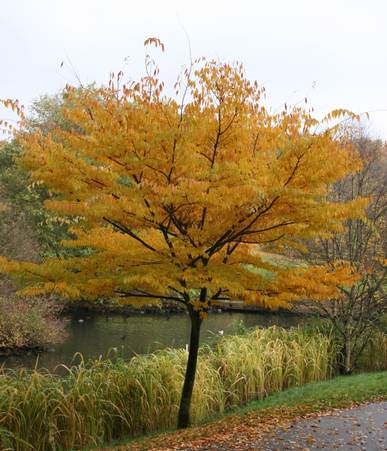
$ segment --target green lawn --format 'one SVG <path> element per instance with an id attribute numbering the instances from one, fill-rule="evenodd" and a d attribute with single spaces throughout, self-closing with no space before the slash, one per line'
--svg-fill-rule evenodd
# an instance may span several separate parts
<path id="1" fill-rule="evenodd" d="M 330 380 L 293 388 L 274 394 L 261 401 L 255 401 L 231 413 L 244 413 L 259 409 L 282 407 L 294 407 L 300 405 L 311 405 L 320 408 L 339 407 L 354 403 L 360 403 L 380 397 L 387 397 L 387 372 L 380 372 L 376 373 L 366 373 L 349 376 L 341 376 Z"/>

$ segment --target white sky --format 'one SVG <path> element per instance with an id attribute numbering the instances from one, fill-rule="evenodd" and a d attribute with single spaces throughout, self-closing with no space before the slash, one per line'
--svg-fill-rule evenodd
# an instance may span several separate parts
<path id="1" fill-rule="evenodd" d="M 347 108 L 357 113 L 369 111 L 371 119 L 367 125 L 372 136 L 387 139 L 387 0 L 242 0 L 236 1 L 222 0 L 157 0 L 0 0 L 0 98 L 18 98 L 26 106 L 35 98 L 45 93 L 54 94 L 67 82 L 76 84 L 75 70 L 85 84 L 93 81 L 106 82 L 110 72 L 123 69 L 128 78 L 136 78 L 143 67 L 143 41 L 148 37 L 157 36 L 166 44 L 166 54 L 154 53 L 162 69 L 161 76 L 168 82 L 174 82 L 182 65 L 189 62 L 187 41 L 183 29 L 188 33 L 194 57 L 203 56 L 228 61 L 240 61 L 244 63 L 249 77 L 264 85 L 271 105 L 276 109 L 285 103 L 294 104 L 308 96 L 308 102 L 319 114 L 336 107 Z"/>

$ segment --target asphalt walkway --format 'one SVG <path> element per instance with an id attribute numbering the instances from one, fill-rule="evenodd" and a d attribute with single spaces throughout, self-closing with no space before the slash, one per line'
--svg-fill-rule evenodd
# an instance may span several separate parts
<path id="1" fill-rule="evenodd" d="M 205 426 L 190 429 L 167 436 L 162 436 L 149 441 L 134 443 L 128 446 L 116 447 L 116 451 L 126 450 L 181 451 L 242 451 L 246 450 L 273 451 L 299 450 L 306 451 L 318 450 L 329 451 L 341 450 L 346 451 L 387 451 L 387 401 L 366 404 L 346 409 L 334 409 L 326 413 L 305 413 L 298 416 L 289 416 L 289 412 L 280 408 L 273 411 L 271 415 L 262 417 L 258 415 L 259 411 L 253 411 L 245 415 L 225 418 L 218 423 L 210 423 Z"/>
<path id="2" fill-rule="evenodd" d="M 339 411 L 332 415 L 321 416 L 314 419 L 307 419 L 290 423 L 285 428 L 281 427 L 274 432 L 267 435 L 257 442 L 252 444 L 251 449 L 256 449 L 264 451 L 301 450 L 321 450 L 330 451 L 338 449 L 348 451 L 387 451 L 387 402 L 364 405 L 348 410 Z"/>

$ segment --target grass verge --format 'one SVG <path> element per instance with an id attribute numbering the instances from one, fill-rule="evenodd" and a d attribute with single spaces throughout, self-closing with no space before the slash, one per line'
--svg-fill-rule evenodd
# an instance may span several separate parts
<path id="1" fill-rule="evenodd" d="M 278 425 L 299 417 L 312 416 L 337 409 L 352 407 L 359 404 L 387 399 L 387 372 L 379 372 L 377 373 L 366 373 L 339 377 L 326 381 L 314 383 L 288 389 L 282 392 L 276 393 L 260 401 L 254 401 L 245 406 L 228 411 L 223 417 L 212 417 L 210 422 L 182 431 L 175 431 L 135 440 L 124 443 L 114 443 L 102 449 L 130 450 L 175 449 L 182 447 L 192 450 L 200 446 L 208 445 L 212 443 L 223 444 L 231 443 L 238 439 L 238 434 L 255 441 L 263 434 L 275 429 Z"/>

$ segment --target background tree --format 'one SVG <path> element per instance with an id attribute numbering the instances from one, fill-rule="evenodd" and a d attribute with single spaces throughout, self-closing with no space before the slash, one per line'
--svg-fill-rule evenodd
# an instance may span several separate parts
<path id="1" fill-rule="evenodd" d="M 1 254 L 16 258 L 22 257 L 35 262 L 38 258 L 73 254 L 73 250 L 64 248 L 60 245 L 60 241 L 69 237 L 68 226 L 74 222 L 71 218 L 54 214 L 44 208 L 44 202 L 54 195 L 41 182 L 32 180 L 27 170 L 17 163 L 19 157 L 23 152 L 22 146 L 13 139 L 2 143 L 0 153 L 0 197 L 7 206 L 6 213 L 0 228 L 0 242 L 5 242 Z M 70 130 L 76 126 L 62 116 L 62 107 L 71 108 L 61 94 L 59 94 L 54 96 L 42 96 L 33 103 L 25 120 L 25 129 L 30 133 L 38 131 L 45 135 L 55 128 Z M 80 89 L 93 90 L 93 86 L 88 86 Z M 12 240 L 9 239 L 9 230 L 12 230 Z M 21 247 L 27 251 L 20 253 Z"/>
<path id="2" fill-rule="evenodd" d="M 343 373 L 351 373 L 359 357 L 377 328 L 383 313 L 387 312 L 386 297 L 386 281 L 387 267 L 386 263 L 387 199 L 387 147 L 381 141 L 368 139 L 360 129 L 351 129 L 350 140 L 357 149 L 363 162 L 361 169 L 336 183 L 330 196 L 332 200 L 348 202 L 361 197 L 370 199 L 366 212 L 366 218 L 352 218 L 345 221 L 345 230 L 326 238 L 319 238 L 308 246 L 308 252 L 302 255 L 312 264 L 321 264 L 334 265 L 338 261 L 348 263 L 355 272 L 362 275 L 360 280 L 351 287 L 339 286 L 343 296 L 330 302 L 313 304 L 309 307 L 328 317 L 338 337 L 342 352 L 341 369 Z"/>
<path id="3" fill-rule="evenodd" d="M 32 261 L 36 261 L 39 254 L 39 248 L 31 223 L 23 210 L 20 210 L 12 205 L 11 196 L 7 185 L 3 182 L 3 178 L 14 179 L 9 173 L 14 172 L 20 173 L 22 170 L 16 168 L 16 164 L 9 157 L 9 152 L 10 144 L 5 141 L 0 144 L 0 245 L 0 254 L 12 259 Z M 0 296 L 9 296 L 16 289 L 9 277 L 0 274 Z"/>
<path id="4" fill-rule="evenodd" d="M 339 296 L 336 285 L 353 283 L 354 275 L 343 265 L 333 268 L 319 267 L 287 269 L 266 262 L 259 251 L 263 248 L 279 252 L 283 246 L 296 246 L 299 239 L 309 239 L 323 232 L 340 231 L 342 220 L 362 214 L 363 201 L 337 202 L 326 197 L 330 184 L 360 167 L 350 147 L 335 140 L 335 127 L 316 134 L 317 121 L 308 112 L 298 108 L 271 115 L 262 104 L 263 90 L 246 79 L 242 66 L 201 61 L 192 64 L 175 86 L 180 102 L 164 94 L 164 84 L 158 80 L 158 70 L 147 56 L 147 75 L 138 82 L 120 86 L 122 75 L 112 78 L 109 85 L 92 93 L 66 87 L 64 97 L 71 107 L 63 106 L 62 116 L 77 126 L 69 130 L 54 128 L 47 134 L 21 126 L 17 139 L 24 150 L 21 160 L 34 180 L 43 182 L 56 196 L 45 201 L 45 206 L 56 214 L 83 218 L 71 231 L 73 237 L 62 244 L 69 247 L 94 249 L 88 255 L 64 258 L 50 258 L 41 264 L 11 262 L 2 258 L 1 267 L 27 285 L 25 292 L 31 294 L 54 291 L 76 298 L 81 296 L 92 299 L 102 296 L 118 298 L 125 302 L 161 302 L 171 299 L 187 307 L 191 321 L 190 347 L 177 425 L 184 428 L 189 422 L 189 409 L 195 375 L 201 325 L 210 308 L 221 299 L 237 298 L 255 304 L 275 307 L 310 294 L 317 300 Z M 345 111 L 334 111 L 326 120 L 346 115 Z M 150 43 L 162 46 L 159 40 L 151 39 Z"/>

